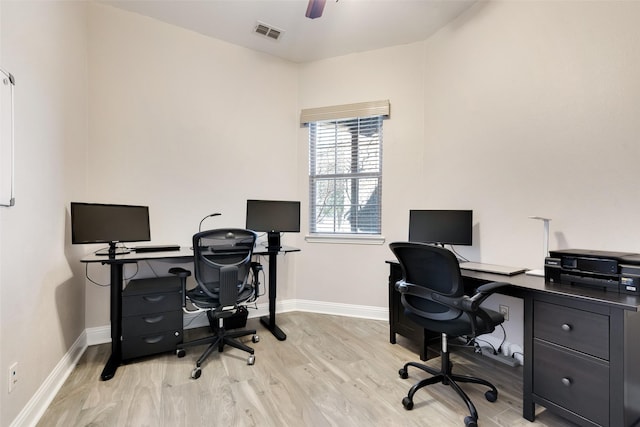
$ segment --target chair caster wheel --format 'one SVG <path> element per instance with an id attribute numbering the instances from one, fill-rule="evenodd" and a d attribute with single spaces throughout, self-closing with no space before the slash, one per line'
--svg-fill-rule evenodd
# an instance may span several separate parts
<path id="1" fill-rule="evenodd" d="M 485 393 L 485 398 L 490 402 L 495 402 L 497 399 L 497 392 L 492 391 L 494 390 L 490 390 Z"/>
<path id="2" fill-rule="evenodd" d="M 180 358 L 184 357 L 186 355 L 186 351 L 183 349 L 177 349 L 176 352 L 177 357 Z"/>
<path id="3" fill-rule="evenodd" d="M 252 342 L 254 343 L 258 343 L 260 341 L 260 337 L 257 335 L 253 335 L 252 338 Z"/>
<path id="4" fill-rule="evenodd" d="M 194 379 L 198 379 L 201 375 L 201 368 L 199 367 L 195 367 L 191 374 L 191 378 Z"/>
<path id="5" fill-rule="evenodd" d="M 255 357 L 254 355 L 250 355 L 248 359 L 247 360 L 247 364 L 250 365 L 254 365 L 255 363 Z"/>
<path id="6" fill-rule="evenodd" d="M 474 417 L 468 416 L 464 418 L 465 427 L 477 427 L 477 421 L 473 418 Z"/>
<path id="7" fill-rule="evenodd" d="M 400 369 L 398 373 L 399 373 L 400 378 L 405 379 L 409 378 L 408 377 L 408 374 L 406 370 L 403 368 L 401 369 Z"/>
<path id="8" fill-rule="evenodd" d="M 408 397 L 404 397 L 402 401 L 403 407 L 407 410 L 412 410 L 414 405 L 412 400 Z"/>

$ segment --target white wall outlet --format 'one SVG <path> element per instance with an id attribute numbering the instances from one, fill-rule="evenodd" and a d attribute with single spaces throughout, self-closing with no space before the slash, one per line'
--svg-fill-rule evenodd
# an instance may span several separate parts
<path id="1" fill-rule="evenodd" d="M 508 321 L 509 319 L 509 307 L 505 305 L 499 305 L 499 310 L 500 312 L 503 316 L 505 321 Z"/>
<path id="2" fill-rule="evenodd" d="M 8 388 L 8 392 L 11 393 L 17 384 L 18 380 L 18 371 L 17 373 L 18 363 L 16 362 L 9 367 L 9 371 L 8 382 L 9 380 Z"/>

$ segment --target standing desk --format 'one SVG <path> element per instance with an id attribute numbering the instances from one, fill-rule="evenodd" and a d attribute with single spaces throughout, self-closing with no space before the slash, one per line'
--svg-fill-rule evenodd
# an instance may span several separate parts
<path id="1" fill-rule="evenodd" d="M 544 278 L 522 274 L 509 276 L 465 270 L 460 270 L 466 288 L 474 288 L 487 282 L 506 282 L 511 285 L 500 289 L 500 293 L 522 298 L 524 303 L 524 331 L 523 418 L 534 422 L 536 403 L 581 426 L 598 426 L 623 427 L 640 425 L 640 297 L 595 289 L 546 282 Z M 418 341 L 422 359 L 428 358 L 429 332 L 415 327 L 404 315 L 399 295 L 393 286 L 401 277 L 401 270 L 397 261 L 386 261 L 390 266 L 389 291 L 390 341 L 394 344 L 396 332 Z"/>
<path id="2" fill-rule="evenodd" d="M 103 381 L 113 378 L 117 369 L 122 363 L 122 346 L 121 342 L 122 332 L 122 311 L 123 273 L 124 265 L 141 261 L 160 260 L 172 260 L 186 262 L 193 261 L 193 250 L 181 247 L 181 250 L 137 253 L 133 250 L 129 253 L 110 257 L 91 253 L 80 260 L 84 263 L 98 263 L 110 266 L 110 312 L 111 334 L 111 354 L 100 376 Z M 254 250 L 253 255 L 268 255 L 269 275 L 269 316 L 259 319 L 280 341 L 286 339 L 286 335 L 276 324 L 277 255 L 281 253 L 296 252 L 301 250 L 297 248 L 283 246 L 278 250 L 271 250 L 265 247 Z"/>
<path id="3" fill-rule="evenodd" d="M 273 250 L 267 247 L 263 249 L 254 250 L 254 255 L 268 255 L 269 277 L 269 316 L 260 317 L 260 322 L 280 341 L 286 340 L 286 334 L 276 325 L 276 302 L 277 280 L 277 255 L 280 253 L 286 254 L 290 252 L 299 252 L 300 248 L 285 246 L 281 246 L 279 250 Z"/>

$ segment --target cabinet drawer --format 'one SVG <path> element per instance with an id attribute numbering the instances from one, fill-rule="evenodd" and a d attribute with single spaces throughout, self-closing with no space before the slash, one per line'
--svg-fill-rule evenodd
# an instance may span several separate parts
<path id="1" fill-rule="evenodd" d="M 182 341 L 182 330 L 173 330 L 138 336 L 127 338 L 123 337 L 122 344 L 122 356 L 123 360 L 165 352 L 174 351 L 178 343 Z"/>
<path id="2" fill-rule="evenodd" d="M 181 308 L 182 304 L 180 292 L 165 293 L 154 293 L 139 295 L 127 296 L 123 298 L 122 316 L 134 316 L 144 314 L 174 311 Z"/>
<path id="3" fill-rule="evenodd" d="M 152 313 L 135 316 L 124 317 L 122 329 L 123 338 L 152 334 L 156 332 L 171 330 L 182 331 L 183 327 L 183 311 L 170 311 L 172 312 Z"/>
<path id="4" fill-rule="evenodd" d="M 608 362 L 538 340 L 534 339 L 534 367 L 533 390 L 536 395 L 553 402 L 600 425 L 609 426 L 609 367 Z"/>
<path id="5" fill-rule="evenodd" d="M 604 315 L 539 301 L 534 301 L 534 337 L 538 338 L 604 359 L 609 361 L 609 317 Z"/>

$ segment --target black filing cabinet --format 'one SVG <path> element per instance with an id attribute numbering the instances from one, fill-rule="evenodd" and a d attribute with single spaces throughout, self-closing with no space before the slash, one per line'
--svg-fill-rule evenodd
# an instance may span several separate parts
<path id="1" fill-rule="evenodd" d="M 547 302 L 534 300 L 534 329 L 533 352 L 535 362 L 533 386 L 534 394 L 546 402 L 550 402 L 602 426 L 609 426 L 609 317 L 605 314 L 572 308 Z"/>
<path id="2" fill-rule="evenodd" d="M 536 403 L 582 426 L 624 427 L 640 425 L 640 363 L 637 358 L 640 353 L 640 313 L 623 310 L 593 301 L 537 293 L 525 298 L 525 313 L 532 312 L 532 316 L 525 316 L 525 372 L 524 379 L 523 416 L 533 422 Z"/>
<path id="3" fill-rule="evenodd" d="M 178 277 L 161 277 L 135 280 L 131 280 L 123 292 L 122 305 L 122 356 L 123 360 L 150 355 L 163 352 L 174 351 L 178 343 L 182 342 L 183 336 L 183 315 L 181 303 L 181 286 Z"/>

